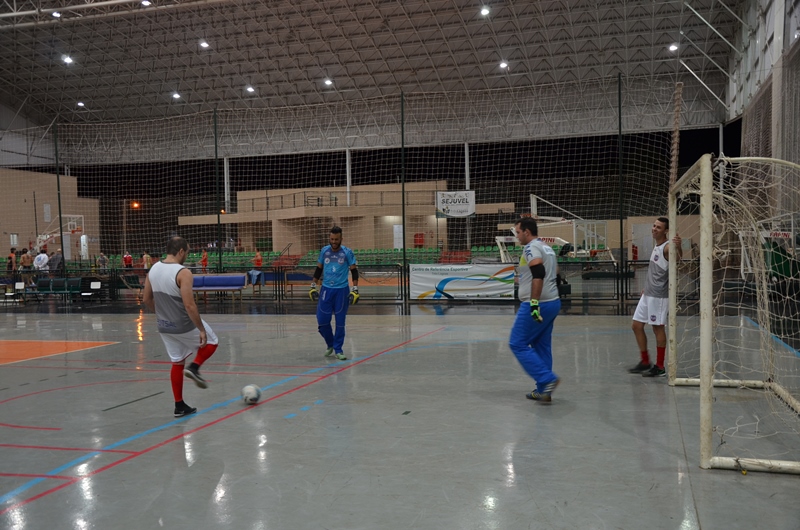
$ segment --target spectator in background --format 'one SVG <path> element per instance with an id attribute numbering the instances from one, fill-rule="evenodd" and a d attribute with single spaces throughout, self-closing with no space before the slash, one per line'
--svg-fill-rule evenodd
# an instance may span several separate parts
<path id="1" fill-rule="evenodd" d="M 202 269 L 202 273 L 205 274 L 207 273 L 208 261 L 208 254 L 206 249 L 203 249 L 200 261 L 200 264 Z"/>
<path id="2" fill-rule="evenodd" d="M 96 260 L 96 264 L 99 270 L 99 274 L 106 274 L 108 266 L 108 258 L 101 251 Z"/>
<path id="3" fill-rule="evenodd" d="M 132 269 L 133 267 L 133 260 L 132 256 L 129 251 L 125 250 L 123 257 L 123 267 L 126 269 Z"/>
<path id="4" fill-rule="evenodd" d="M 152 258 L 146 250 L 145 252 L 142 256 L 142 261 L 144 270 L 147 271 L 152 267 L 153 261 L 152 263 Z"/>
<path id="5" fill-rule="evenodd" d="M 7 273 L 10 277 L 13 273 L 16 267 L 16 248 L 10 248 L 10 253 L 7 259 Z"/>
<path id="6" fill-rule="evenodd" d="M 254 264 L 254 269 L 249 272 L 250 282 L 253 286 L 260 282 L 263 284 L 263 275 L 260 269 L 263 263 L 263 259 L 261 253 L 257 250 L 253 259 L 249 260 Z"/>
<path id="7" fill-rule="evenodd" d="M 23 279 L 26 285 L 30 285 L 32 280 L 33 262 L 33 256 L 29 253 L 27 249 L 22 249 L 20 257 L 20 270 L 22 273 Z"/>
<path id="8" fill-rule="evenodd" d="M 62 252 L 62 248 L 58 248 L 56 252 L 54 252 L 50 259 L 49 264 L 49 268 L 51 272 L 56 275 L 60 274 L 64 271 L 62 268 L 64 264 Z"/>
<path id="9" fill-rule="evenodd" d="M 38 271 L 48 271 L 48 263 L 49 259 L 46 250 L 42 249 L 36 257 L 33 262 L 34 269 Z"/>

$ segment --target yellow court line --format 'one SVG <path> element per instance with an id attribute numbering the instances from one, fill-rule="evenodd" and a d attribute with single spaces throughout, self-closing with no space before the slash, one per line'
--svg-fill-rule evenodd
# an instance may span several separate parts
<path id="1" fill-rule="evenodd" d="M 0 340 L 0 365 L 13 363 L 55 355 L 104 346 L 117 343 L 113 342 L 77 341 L 46 341 L 24 340 Z"/>

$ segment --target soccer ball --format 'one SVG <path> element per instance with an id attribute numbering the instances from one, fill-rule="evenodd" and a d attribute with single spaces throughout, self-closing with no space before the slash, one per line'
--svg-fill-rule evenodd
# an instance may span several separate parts
<path id="1" fill-rule="evenodd" d="M 261 396 L 261 391 L 259 387 L 252 384 L 248 384 L 242 388 L 241 395 L 242 393 L 242 400 L 247 404 L 254 404 L 258 402 Z"/>

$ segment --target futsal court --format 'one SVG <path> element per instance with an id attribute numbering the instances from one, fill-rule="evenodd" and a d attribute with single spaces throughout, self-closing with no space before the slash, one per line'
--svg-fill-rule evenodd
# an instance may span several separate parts
<path id="1" fill-rule="evenodd" d="M 637 355 L 628 315 L 564 314 L 555 321 L 554 368 L 563 381 L 549 406 L 524 399 L 533 386 L 506 346 L 515 308 L 511 304 L 494 306 L 415 305 L 406 316 L 397 307 L 360 306 L 348 318 L 345 361 L 327 360 L 313 314 L 214 314 L 201 304 L 201 312 L 220 337 L 220 348 L 201 369 L 211 386 L 203 391 L 187 379 L 183 399 L 199 409 L 196 415 L 173 419 L 168 360 L 151 313 L 28 313 L 10 310 L 0 315 L 0 485 L 0 529 L 317 529 L 399 529 L 754 528 L 797 529 L 797 476 L 699 469 L 698 462 L 698 389 L 667 386 L 666 379 L 627 374 Z M 251 382 L 264 391 L 256 406 L 243 405 L 239 390 Z"/>

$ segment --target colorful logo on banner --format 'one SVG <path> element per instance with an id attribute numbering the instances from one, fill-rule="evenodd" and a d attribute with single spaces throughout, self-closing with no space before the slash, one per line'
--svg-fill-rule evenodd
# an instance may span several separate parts
<path id="1" fill-rule="evenodd" d="M 419 283 L 434 280 L 431 276 L 417 278 L 417 272 L 428 273 L 433 271 L 412 271 L 412 292 L 412 296 L 419 300 L 426 299 L 472 299 L 476 298 L 491 299 L 514 298 L 514 284 L 515 270 L 514 266 L 505 266 L 491 274 L 479 272 L 457 276 L 452 275 L 441 278 L 437 278 L 433 288 L 420 292 L 416 288 Z M 467 266 L 466 269 L 471 269 L 475 266 Z"/>
<path id="2" fill-rule="evenodd" d="M 457 191 L 455 192 L 436 192 L 436 218 L 455 218 L 468 217 L 475 214 L 475 191 Z"/>

